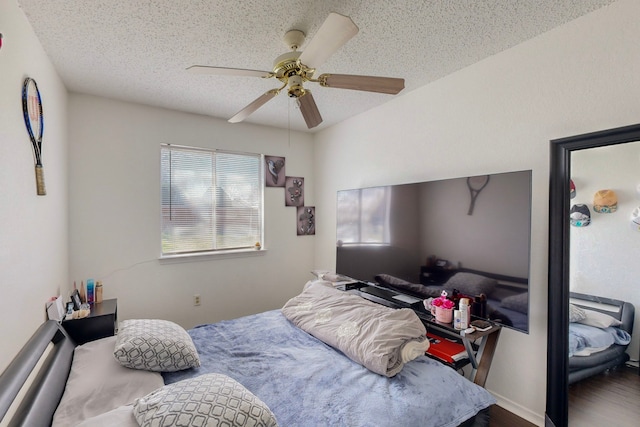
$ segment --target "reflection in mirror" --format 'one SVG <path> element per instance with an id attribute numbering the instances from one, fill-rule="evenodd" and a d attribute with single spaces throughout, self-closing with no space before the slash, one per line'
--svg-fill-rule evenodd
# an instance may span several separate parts
<path id="1" fill-rule="evenodd" d="M 640 274 L 636 263 L 629 263 L 637 252 L 629 253 L 629 242 L 635 242 L 634 249 L 640 236 L 636 230 L 631 228 L 631 215 L 634 204 L 640 204 L 636 191 L 638 175 L 623 173 L 625 161 L 635 162 L 635 167 L 627 170 L 638 171 L 639 154 L 625 155 L 623 159 L 601 163 L 608 154 L 606 150 L 596 151 L 596 147 L 606 147 L 615 150 L 625 146 L 619 144 L 640 142 L 640 124 L 551 141 L 551 163 L 549 229 L 549 297 L 546 425 L 559 426 L 569 425 L 568 397 L 570 392 L 569 381 L 580 387 L 595 378 L 587 368 L 580 374 L 571 374 L 576 362 L 569 359 L 570 342 L 569 335 L 570 316 L 577 315 L 570 301 L 584 305 L 587 309 L 604 311 L 608 316 L 617 317 L 631 329 L 634 315 L 629 303 L 623 300 L 635 298 L 624 293 Z M 581 215 L 571 216 L 573 205 L 583 205 L 589 208 L 589 225 L 580 227 L 572 221 L 585 219 L 586 211 L 580 210 Z M 595 195 L 598 190 L 614 189 L 618 205 L 616 210 L 610 197 L 606 202 L 600 203 L 603 194 Z M 597 425 L 606 425 L 612 421 L 621 422 L 626 411 L 614 411 L 615 416 L 598 421 L 593 418 Z M 623 352 L 637 360 L 638 356 L 636 339 Z M 579 156 L 593 150 L 595 157 L 583 163 Z M 623 354 L 614 364 L 624 363 L 627 356 Z M 637 422 L 637 416 L 631 416 L 631 426 Z M 575 196 L 572 200 L 572 179 L 575 186 Z M 586 425 L 582 419 L 571 425 Z M 602 174 L 608 168 L 613 175 Z M 590 399 L 590 407 L 599 399 Z M 597 294 L 597 301 L 592 301 Z"/>
<path id="2" fill-rule="evenodd" d="M 640 141 L 573 152 L 571 158 L 571 177 L 575 190 L 571 195 L 572 213 L 575 206 L 583 206 L 590 219 L 576 225 L 572 215 L 570 231 L 570 308 L 579 307 L 583 309 L 569 324 L 569 424 L 582 426 L 601 425 L 605 420 L 599 418 L 605 412 L 615 410 L 621 415 L 627 410 L 619 398 L 609 399 L 607 390 L 613 386 L 616 394 L 623 388 L 625 374 L 636 380 L 637 369 L 627 368 L 625 364 L 630 359 L 637 360 L 639 352 L 635 321 L 635 307 L 640 307 L 640 295 L 637 291 L 636 279 L 640 272 L 635 261 L 640 235 L 638 227 L 632 219 L 632 213 L 640 203 L 637 187 L 640 178 L 637 173 L 640 165 Z M 594 311 L 621 321 L 619 325 L 603 315 L 594 318 Z M 636 425 L 638 418 L 631 418 L 631 425 Z M 617 416 L 619 425 L 626 425 Z M 599 397 L 594 401 L 594 392 Z"/>
<path id="3" fill-rule="evenodd" d="M 473 300 L 478 297 L 477 317 L 484 317 L 525 333 L 529 331 L 529 300 L 528 295 L 531 216 L 531 170 L 472 177 L 338 191 L 337 197 L 337 243 L 336 272 L 354 279 L 386 287 L 421 298 L 437 296 L 444 289 L 455 289 Z"/>

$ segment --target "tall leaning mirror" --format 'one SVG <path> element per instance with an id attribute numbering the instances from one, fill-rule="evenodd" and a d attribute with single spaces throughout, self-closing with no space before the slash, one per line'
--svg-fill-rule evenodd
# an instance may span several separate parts
<path id="1" fill-rule="evenodd" d="M 624 127 L 554 140 L 550 143 L 551 159 L 549 222 L 549 261 L 548 354 L 546 420 L 546 426 L 569 426 L 569 390 L 570 376 L 569 355 L 569 324 L 571 288 L 572 281 L 580 286 L 589 286 L 588 280 L 581 281 L 576 272 L 572 275 L 572 262 L 571 255 L 579 256 L 580 252 L 571 249 L 571 234 L 576 232 L 577 227 L 575 221 L 581 219 L 579 205 L 584 204 L 590 209 L 589 216 L 594 216 L 590 226 L 605 224 L 604 217 L 598 218 L 593 215 L 607 215 L 607 211 L 594 213 L 595 193 L 589 203 L 572 203 L 572 154 L 582 155 L 583 151 L 603 147 L 611 147 L 621 144 L 640 142 L 640 125 Z M 640 233 L 630 228 L 633 204 L 640 205 L 637 193 L 637 186 L 640 182 L 640 173 L 630 177 L 629 182 L 618 196 L 625 201 L 624 208 L 607 218 L 609 222 L 614 218 L 620 227 L 626 227 L 627 233 L 636 233 L 640 244 Z M 604 299 L 586 302 L 596 304 L 596 311 L 608 313 L 608 303 L 620 305 L 622 298 L 602 292 L 614 302 Z M 616 317 L 631 316 L 629 307 L 620 306 Z M 600 265 L 593 263 L 601 270 L 620 268 L 615 266 Z M 592 184 L 586 176 L 579 181 L 587 188 Z M 598 241 L 592 241 L 593 250 L 598 250 Z M 571 376 L 571 382 L 575 383 L 576 377 L 574 372 Z M 634 159 L 640 164 L 640 154 Z M 609 242 L 610 247 L 615 247 L 615 242 Z M 581 232 L 589 230 L 586 226 Z M 614 163 L 609 167 L 616 168 Z M 633 358 L 638 359 L 637 353 Z M 606 310 L 600 310 L 605 306 Z"/>

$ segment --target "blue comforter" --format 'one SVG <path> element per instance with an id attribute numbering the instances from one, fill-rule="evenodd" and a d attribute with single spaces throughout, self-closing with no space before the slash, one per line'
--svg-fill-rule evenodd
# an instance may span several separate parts
<path id="1" fill-rule="evenodd" d="M 626 345 L 630 343 L 631 337 L 629 333 L 617 327 L 599 328 L 579 323 L 569 323 L 569 357 L 583 355 L 588 355 L 592 353 L 609 347 L 614 344 Z"/>
<path id="2" fill-rule="evenodd" d="M 232 320 L 199 326 L 189 331 L 199 353 L 202 366 L 184 371 L 163 374 L 166 384 L 210 372 L 224 373 L 241 383 L 267 404 L 275 415 L 280 426 L 428 426 L 441 427 L 456 426 L 475 415 L 479 411 L 495 403 L 495 399 L 484 389 L 472 383 L 452 369 L 424 356 L 406 364 L 400 373 L 391 378 L 375 374 L 292 324 L 277 310 Z"/>

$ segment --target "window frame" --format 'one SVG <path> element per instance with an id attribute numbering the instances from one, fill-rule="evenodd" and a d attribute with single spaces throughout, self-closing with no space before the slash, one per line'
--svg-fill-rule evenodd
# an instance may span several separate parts
<path id="1" fill-rule="evenodd" d="M 163 260 L 179 259 L 183 258 L 219 256 L 239 254 L 242 255 L 257 254 L 265 250 L 264 238 L 265 234 L 265 223 L 264 218 L 265 202 L 264 179 L 264 154 L 222 149 L 199 147 L 166 143 L 161 143 L 159 164 L 160 168 L 160 199 L 159 203 L 160 217 L 160 252 L 159 259 Z M 254 244 L 229 248 L 188 251 L 164 252 L 164 245 L 163 230 L 164 226 L 163 209 L 163 175 L 164 173 L 162 161 L 164 149 L 171 149 L 209 153 L 213 156 L 213 164 L 217 154 L 228 154 L 245 156 L 257 158 L 258 162 L 257 178 L 258 182 L 260 206 L 259 219 L 260 224 L 258 241 L 260 244 L 260 251 Z M 216 217 L 214 204 L 212 215 L 214 234 L 216 228 L 215 219 Z M 215 170 L 213 170 L 212 185 L 216 185 L 217 178 Z"/>

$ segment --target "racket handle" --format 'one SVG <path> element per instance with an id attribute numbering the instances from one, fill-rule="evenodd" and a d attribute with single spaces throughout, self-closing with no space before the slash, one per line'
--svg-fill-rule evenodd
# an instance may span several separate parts
<path id="1" fill-rule="evenodd" d="M 37 195 L 46 195 L 46 191 L 44 177 L 43 169 L 42 165 L 36 165 L 35 168 L 36 179 L 37 189 Z"/>

